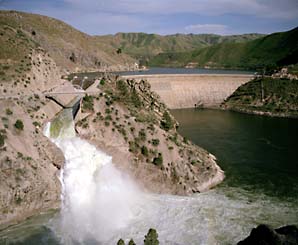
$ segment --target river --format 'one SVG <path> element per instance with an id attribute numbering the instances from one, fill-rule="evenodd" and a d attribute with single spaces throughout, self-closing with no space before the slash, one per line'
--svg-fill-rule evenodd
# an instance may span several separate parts
<path id="1" fill-rule="evenodd" d="M 39 216 L 1 232 L 0 237 L 12 243 L 30 244 L 115 244 L 120 237 L 127 241 L 132 237 L 137 244 L 141 244 L 148 229 L 152 227 L 157 229 L 159 236 L 160 244 L 179 245 L 208 244 L 234 244 L 248 235 L 251 229 L 261 223 L 265 223 L 276 227 L 288 224 L 298 224 L 298 185 L 297 144 L 298 126 L 297 120 L 280 118 L 273 118 L 242 114 L 226 111 L 185 109 L 183 110 L 174 110 L 173 113 L 180 124 L 179 132 L 195 143 L 203 147 L 212 153 L 218 158 L 218 162 L 225 172 L 226 178 L 222 184 L 210 191 L 189 197 L 183 197 L 167 195 L 141 194 L 137 193 L 137 200 L 123 207 L 133 210 L 133 216 L 128 220 L 124 219 L 124 224 L 111 230 L 111 225 L 117 221 L 119 215 L 114 215 L 109 219 L 112 214 L 107 204 L 98 209 L 92 203 L 90 210 L 81 209 L 88 212 L 88 217 L 84 214 L 79 214 L 68 227 L 75 227 L 75 230 L 69 229 L 65 235 L 60 223 L 64 212 Z M 93 146 L 75 137 L 63 140 L 63 145 L 76 144 L 82 145 L 85 151 L 92 151 L 94 155 L 103 153 L 97 153 Z M 94 227 L 85 226 L 89 221 L 95 219 Z M 96 219 L 97 215 L 104 218 L 104 222 Z M 101 226 L 108 228 L 103 235 Z M 122 213 L 118 210 L 121 222 L 123 220 Z M 117 180 L 121 179 L 118 174 L 113 174 Z M 121 203 L 123 196 L 116 200 Z M 87 233 L 81 240 L 77 239 Z M 106 180 L 107 187 L 110 182 Z M 117 210 L 117 205 L 112 209 Z"/>

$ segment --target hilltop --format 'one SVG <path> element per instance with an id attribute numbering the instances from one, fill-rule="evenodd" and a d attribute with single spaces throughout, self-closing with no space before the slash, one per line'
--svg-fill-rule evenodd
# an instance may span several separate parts
<path id="1" fill-rule="evenodd" d="M 221 68 L 256 69 L 266 67 L 270 68 L 273 67 L 298 63 L 298 28 L 285 32 L 276 33 L 251 41 L 239 43 L 222 43 L 194 51 L 187 52 L 161 53 L 150 60 L 149 64 L 153 66 L 184 66 L 191 62 L 195 63 L 199 67 Z"/>
<path id="2" fill-rule="evenodd" d="M 119 70 L 132 69 L 135 61 L 134 59 L 124 54 L 117 53 L 117 50 L 110 45 L 99 41 L 94 37 L 81 32 L 61 21 L 45 16 L 14 11 L 0 11 L 0 35 L 1 48 L 0 56 L 1 64 L 6 58 L 15 65 L 20 63 L 24 56 L 30 52 L 30 48 L 35 48 L 40 47 L 47 51 L 59 67 L 66 71 L 100 70 L 109 69 Z"/>
<path id="3" fill-rule="evenodd" d="M 120 48 L 123 52 L 136 58 L 145 60 L 150 58 L 161 53 L 174 52 L 180 52 L 191 51 L 199 49 L 213 45 L 221 43 L 240 43 L 250 41 L 265 35 L 259 34 L 249 34 L 239 35 L 223 36 L 212 34 L 182 34 L 164 35 L 140 33 L 118 33 L 114 35 L 97 36 L 96 39 L 104 43 L 108 43 L 115 48 Z"/>

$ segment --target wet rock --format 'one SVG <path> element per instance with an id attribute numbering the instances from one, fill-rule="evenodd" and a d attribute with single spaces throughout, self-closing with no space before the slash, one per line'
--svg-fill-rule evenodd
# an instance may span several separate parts
<path id="1" fill-rule="evenodd" d="M 253 228 L 249 236 L 242 241 L 239 242 L 238 245 L 291 245 L 298 244 L 298 229 L 296 226 L 292 225 L 286 226 L 276 229 L 274 229 L 269 226 L 263 224 L 256 227 L 258 228 Z"/>

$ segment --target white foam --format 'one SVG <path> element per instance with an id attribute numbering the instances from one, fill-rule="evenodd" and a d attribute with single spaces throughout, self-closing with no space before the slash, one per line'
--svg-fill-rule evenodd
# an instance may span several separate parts
<path id="1" fill-rule="evenodd" d="M 119 229 L 126 227 L 135 216 L 136 208 L 140 200 L 141 194 L 135 184 L 125 175 L 118 171 L 112 163 L 112 158 L 84 140 L 77 137 L 71 137 L 69 133 L 52 140 L 63 152 L 66 160 L 61 177 L 63 190 L 62 195 L 62 205 L 60 217 L 56 229 L 62 238 L 63 243 L 67 244 L 74 240 L 80 242 L 88 240 L 105 241 L 111 237 Z M 45 134 L 49 133 L 49 124 L 45 130 Z"/>

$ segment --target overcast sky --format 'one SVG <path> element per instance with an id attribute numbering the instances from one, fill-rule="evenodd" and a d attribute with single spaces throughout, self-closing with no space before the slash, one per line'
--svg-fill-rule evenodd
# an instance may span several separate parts
<path id="1" fill-rule="evenodd" d="M 80 30 L 89 34 L 97 35 L 106 34 L 113 34 L 119 32 L 140 32 L 164 34 L 185 33 L 214 33 L 224 35 L 250 33 L 269 33 L 288 30 L 298 26 L 298 0 L 0 0 L 0 9 L 5 10 L 17 10 L 45 15 L 53 17 L 62 20 Z"/>

